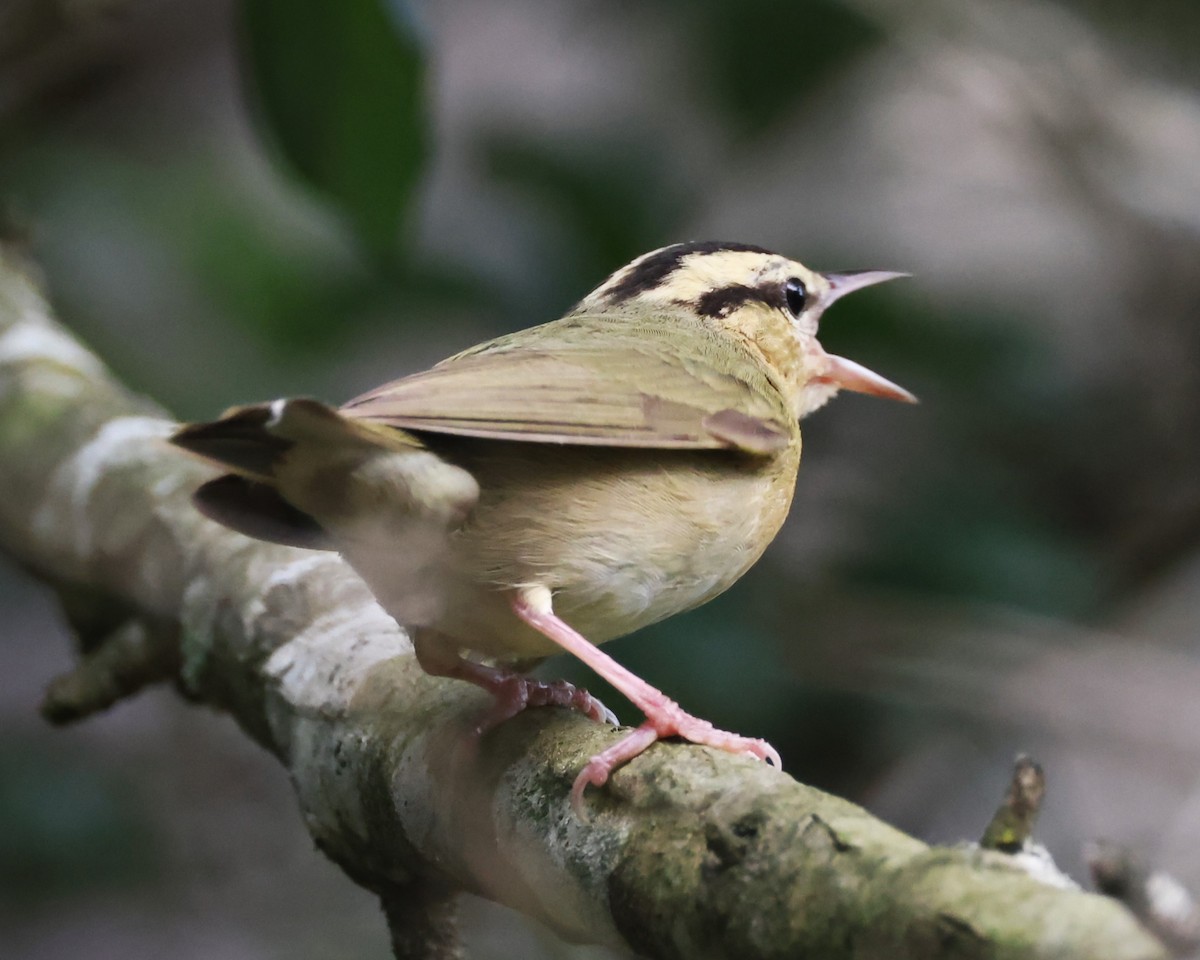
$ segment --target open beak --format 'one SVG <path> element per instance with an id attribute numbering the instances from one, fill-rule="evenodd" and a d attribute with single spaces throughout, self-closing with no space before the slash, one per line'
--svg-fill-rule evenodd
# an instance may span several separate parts
<path id="1" fill-rule="evenodd" d="M 840 389 L 867 394 L 908 403 L 916 403 L 917 399 L 912 393 L 858 363 L 836 355 L 828 355 L 829 367 L 819 380 L 836 386 Z M 847 294 L 866 287 L 894 279 L 909 277 L 909 273 L 874 270 L 823 274 L 829 285 L 826 307 Z"/>
<path id="2" fill-rule="evenodd" d="M 903 272 L 872 270 L 863 271 L 833 272 L 822 274 L 829 284 L 829 290 L 826 301 L 826 306 L 852 292 L 874 285 L 898 278 L 908 278 L 910 274 Z"/>
<path id="3" fill-rule="evenodd" d="M 825 374 L 818 378 L 821 382 L 831 383 L 841 389 L 909 403 L 918 403 L 915 395 L 878 374 L 855 362 L 836 355 L 828 355 L 829 365 Z"/>

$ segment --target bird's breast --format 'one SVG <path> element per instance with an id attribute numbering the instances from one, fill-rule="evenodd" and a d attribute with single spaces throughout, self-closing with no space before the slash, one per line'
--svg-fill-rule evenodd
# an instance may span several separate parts
<path id="1" fill-rule="evenodd" d="M 454 536 L 453 552 L 460 581 L 460 599 L 439 627 L 460 637 L 464 645 L 493 656 L 534 656 L 553 652 L 553 648 L 488 602 L 487 591 L 499 598 L 518 585 L 542 584 L 553 591 L 556 612 L 595 643 L 608 640 L 696 606 L 724 591 L 747 571 L 778 532 L 790 505 L 799 457 L 799 440 L 774 458 L 751 457 L 737 452 L 632 450 L 471 441 L 451 450 L 452 459 L 472 472 L 480 484 L 481 498 L 465 527 Z"/>

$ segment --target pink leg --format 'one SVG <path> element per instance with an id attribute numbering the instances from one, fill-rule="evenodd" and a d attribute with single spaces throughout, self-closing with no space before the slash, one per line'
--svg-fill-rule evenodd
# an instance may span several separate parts
<path id="1" fill-rule="evenodd" d="M 572 803 L 579 811 L 586 785 L 603 786 L 612 770 L 641 753 L 658 739 L 676 734 L 694 743 L 712 746 L 729 752 L 749 754 L 779 767 L 781 763 L 778 753 L 763 740 L 743 737 L 714 728 L 712 724 L 689 714 L 662 693 L 619 664 L 555 615 L 550 608 L 548 592 L 538 588 L 518 591 L 513 600 L 513 610 L 520 619 L 580 659 L 627 697 L 645 713 L 646 721 L 623 739 L 590 759 L 575 781 L 572 792 Z"/>
<path id="2" fill-rule="evenodd" d="M 534 679 L 510 669 L 476 663 L 448 653 L 443 646 L 435 642 L 436 636 L 417 632 L 413 639 L 418 661 L 425 672 L 437 676 L 444 676 L 467 681 L 493 694 L 495 698 L 493 706 L 484 714 L 475 730 L 480 736 L 528 707 L 545 706 L 561 706 L 578 711 L 596 722 L 617 724 L 616 716 L 594 696 L 564 680 L 547 682 Z"/>

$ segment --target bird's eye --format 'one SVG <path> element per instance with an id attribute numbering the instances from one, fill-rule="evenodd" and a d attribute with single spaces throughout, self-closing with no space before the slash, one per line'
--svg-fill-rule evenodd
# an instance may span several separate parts
<path id="1" fill-rule="evenodd" d="M 808 291 L 803 281 L 797 277 L 790 277 L 785 284 L 785 296 L 787 307 L 794 317 L 799 317 L 806 305 Z"/>

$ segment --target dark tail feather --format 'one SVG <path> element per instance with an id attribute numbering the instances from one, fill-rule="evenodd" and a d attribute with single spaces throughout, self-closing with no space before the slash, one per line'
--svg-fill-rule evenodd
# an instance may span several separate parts
<path id="1" fill-rule="evenodd" d="M 217 421 L 184 426 L 171 437 L 172 444 L 240 473 L 266 481 L 273 478 L 276 466 L 282 456 L 294 445 L 292 441 L 272 433 L 267 428 L 273 413 L 268 405 L 259 405 L 234 410 Z"/>
<path id="2" fill-rule="evenodd" d="M 273 482 L 287 454 L 298 445 L 319 445 L 326 449 L 369 451 L 381 449 L 405 452 L 425 449 L 420 440 L 405 431 L 348 417 L 317 401 L 299 398 L 236 408 L 226 412 L 218 421 L 183 426 L 170 439 L 171 443 L 239 474 L 264 482 Z"/>
<path id="3" fill-rule="evenodd" d="M 210 519 L 256 539 L 312 549 L 334 549 L 330 538 L 317 520 L 288 499 L 289 483 L 304 488 L 307 467 L 337 462 L 343 480 L 350 484 L 353 465 L 387 452 L 418 453 L 429 458 L 420 440 L 402 430 L 360 422 L 314 400 L 298 398 L 230 409 L 217 421 L 183 426 L 170 438 L 172 443 L 231 472 L 201 486 L 193 496 L 197 508 Z M 311 496 L 302 502 L 312 510 L 314 501 Z"/>
<path id="4" fill-rule="evenodd" d="M 200 512 L 209 518 L 249 537 L 290 546 L 312 549 L 333 549 L 330 538 L 315 520 L 286 501 L 273 486 L 231 473 L 205 483 L 193 494 L 193 501 Z"/>

